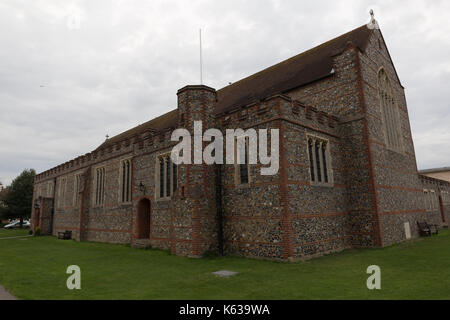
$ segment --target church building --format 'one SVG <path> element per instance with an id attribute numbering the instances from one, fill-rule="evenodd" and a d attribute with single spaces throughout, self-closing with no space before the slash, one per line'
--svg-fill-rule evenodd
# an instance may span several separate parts
<path id="1" fill-rule="evenodd" d="M 307 51 L 218 90 L 204 85 L 188 85 L 178 90 L 178 108 L 109 139 L 94 150 L 39 174 L 35 178 L 32 218 L 32 228 L 40 227 L 41 234 L 52 235 L 68 230 L 76 240 L 129 244 L 133 247 L 149 247 L 170 250 L 173 254 L 198 257 L 210 252 L 260 258 L 292 260 L 353 248 L 383 247 L 419 236 L 418 222 L 424 221 L 444 227 L 450 222 L 450 182 L 423 176 L 418 173 L 404 89 L 376 21 L 372 18 L 371 22 Z M 279 129 L 279 171 L 274 175 L 260 175 L 262 165 L 174 164 L 169 154 L 176 142 L 171 141 L 171 132 L 180 127 L 193 132 L 193 121 L 202 121 L 203 129 L 216 128 L 225 133 L 226 129 Z"/>

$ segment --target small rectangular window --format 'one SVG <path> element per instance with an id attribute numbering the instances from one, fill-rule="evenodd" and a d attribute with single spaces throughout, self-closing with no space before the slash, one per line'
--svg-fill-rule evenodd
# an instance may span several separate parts
<path id="1" fill-rule="evenodd" d="M 240 183 L 243 184 L 248 184 L 249 180 L 248 172 L 249 170 L 249 166 L 248 162 L 249 162 L 248 150 L 247 139 L 244 148 L 244 158 L 245 162 L 244 164 L 240 164 Z"/>
<path id="2" fill-rule="evenodd" d="M 317 173 L 317 180 L 319 183 L 322 182 L 321 164 L 320 157 L 320 143 L 316 141 L 315 146 L 315 154 Z"/>
<path id="3" fill-rule="evenodd" d="M 164 160 L 161 158 L 159 161 L 159 167 L 160 165 L 159 174 L 159 197 L 162 198 L 164 197 L 164 171 L 165 173 L 164 166 Z"/>
<path id="4" fill-rule="evenodd" d="M 240 183 L 243 184 L 248 184 L 248 165 L 246 164 L 241 164 L 240 167 Z"/>
<path id="5" fill-rule="evenodd" d="M 249 184 L 250 179 L 249 174 L 250 169 L 249 162 L 249 138 L 245 137 L 244 143 L 238 143 L 240 138 L 236 137 L 235 144 L 235 153 L 237 161 L 236 168 L 236 180 L 237 184 Z"/>
<path id="6" fill-rule="evenodd" d="M 170 162 L 171 164 L 170 158 L 166 158 L 165 160 L 166 172 L 166 196 L 171 196 L 171 167 Z"/>
<path id="7" fill-rule="evenodd" d="M 315 173 L 313 157 L 313 149 L 312 140 L 308 140 L 308 149 L 309 157 L 310 169 L 310 173 L 311 181 L 315 181 Z"/>
<path id="8" fill-rule="evenodd" d="M 321 150 L 322 152 L 322 159 L 324 174 L 324 182 L 327 183 L 328 183 L 328 178 L 327 165 L 326 148 L 326 143 L 323 143 L 322 146 Z"/>

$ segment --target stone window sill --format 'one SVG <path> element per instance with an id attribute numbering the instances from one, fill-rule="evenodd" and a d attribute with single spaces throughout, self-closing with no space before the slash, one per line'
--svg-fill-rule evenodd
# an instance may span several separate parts
<path id="1" fill-rule="evenodd" d="M 118 204 L 123 207 L 127 207 L 132 205 L 132 204 L 131 200 L 130 202 L 122 202 Z"/>
<path id="2" fill-rule="evenodd" d="M 311 181 L 310 186 L 315 187 L 319 187 L 332 188 L 334 187 L 334 183 L 320 183 L 312 182 Z"/>
<path id="3" fill-rule="evenodd" d="M 170 201 L 173 199 L 170 197 L 165 197 L 163 198 L 156 198 L 155 201 L 160 202 Z"/>

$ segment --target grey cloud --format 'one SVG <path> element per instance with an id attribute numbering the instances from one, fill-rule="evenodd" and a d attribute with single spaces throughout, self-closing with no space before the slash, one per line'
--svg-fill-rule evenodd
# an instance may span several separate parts
<path id="1" fill-rule="evenodd" d="M 203 29 L 204 82 L 212 87 L 220 88 L 350 30 L 368 21 L 368 8 L 374 8 L 393 59 L 406 90 L 419 167 L 448 166 L 450 162 L 448 123 L 450 119 L 447 86 L 450 70 L 450 26 L 447 21 L 450 5 L 448 1 L 357 1 L 284 1 L 278 0 L 182 1 L 31 1 L 5 0 L 0 3 L 0 123 L 0 181 L 8 183 L 25 168 L 32 167 L 39 172 L 92 150 L 104 141 L 106 133 L 112 136 L 176 107 L 176 90 L 185 85 L 199 82 L 198 29 Z"/>

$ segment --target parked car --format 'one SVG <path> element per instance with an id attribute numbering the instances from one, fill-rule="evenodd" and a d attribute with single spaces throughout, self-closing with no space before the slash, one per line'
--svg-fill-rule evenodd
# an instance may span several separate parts
<path id="1" fill-rule="evenodd" d="M 15 221 L 11 223 L 4 226 L 5 229 L 11 229 L 20 228 L 20 221 Z M 22 227 L 25 228 L 29 228 L 30 226 L 30 222 L 24 219 Z"/>

